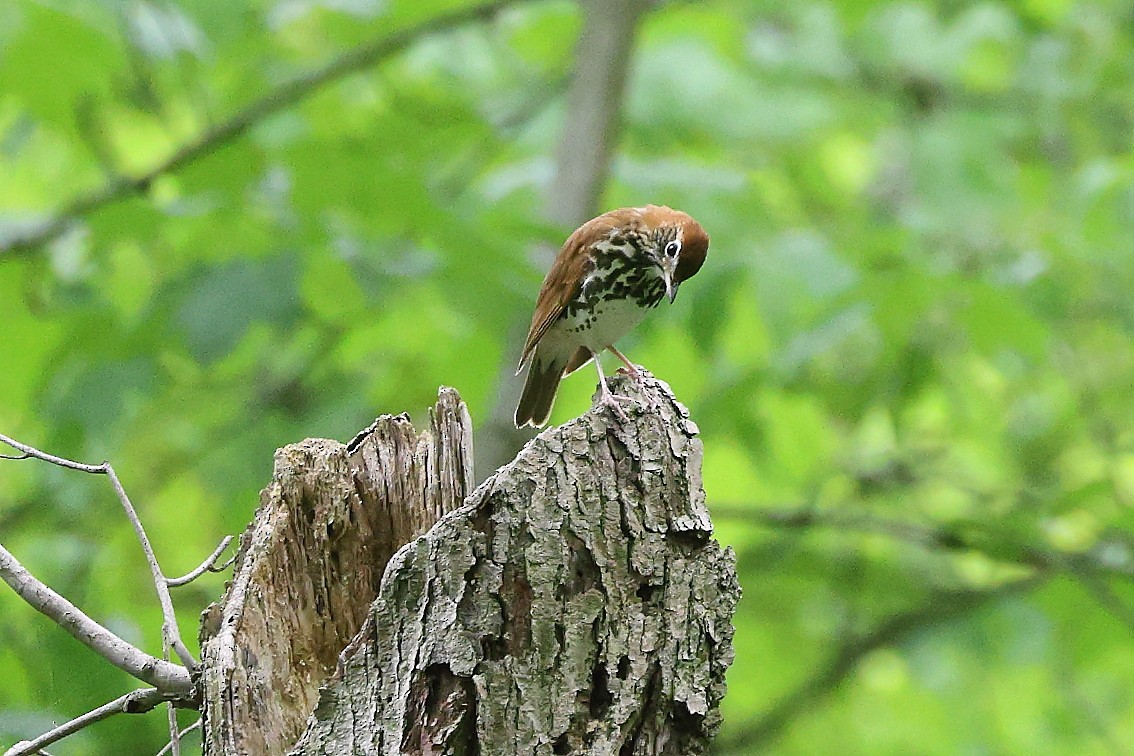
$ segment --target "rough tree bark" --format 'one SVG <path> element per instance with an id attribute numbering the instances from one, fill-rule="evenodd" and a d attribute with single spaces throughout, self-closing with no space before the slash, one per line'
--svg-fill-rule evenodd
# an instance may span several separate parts
<path id="1" fill-rule="evenodd" d="M 205 616 L 203 636 L 206 754 L 693 754 L 702 752 L 719 727 L 725 672 L 732 659 L 731 618 L 739 595 L 733 555 L 715 543 L 700 481 L 701 448 L 695 425 L 664 384 L 648 376 L 643 385 L 618 375 L 615 389 L 637 399 L 627 422 L 600 410 L 543 433 L 466 499 L 472 468 L 468 414 L 454 392 L 443 389 L 428 432 L 416 435 L 404 417 L 381 419 L 349 445 L 314 439 L 282 449 L 256 519 L 244 535 L 238 567 L 225 598 Z"/>

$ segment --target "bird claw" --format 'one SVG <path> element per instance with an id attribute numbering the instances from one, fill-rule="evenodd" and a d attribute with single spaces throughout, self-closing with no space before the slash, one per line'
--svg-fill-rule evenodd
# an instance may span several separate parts
<path id="1" fill-rule="evenodd" d="M 635 400 L 630 397 L 615 394 L 608 392 L 602 392 L 599 399 L 599 404 L 609 408 L 624 421 L 629 421 L 629 417 L 621 405 L 624 403 L 634 403 Z"/>
<path id="2" fill-rule="evenodd" d="M 637 366 L 633 363 L 621 352 L 611 345 L 606 348 L 619 359 L 623 366 L 618 369 L 619 374 L 625 374 L 630 376 L 640 383 L 644 382 L 644 376 Z"/>
<path id="3" fill-rule="evenodd" d="M 644 381 L 644 377 L 641 371 L 635 366 L 629 366 L 620 367 L 616 372 L 620 374 L 629 376 L 640 383 Z"/>

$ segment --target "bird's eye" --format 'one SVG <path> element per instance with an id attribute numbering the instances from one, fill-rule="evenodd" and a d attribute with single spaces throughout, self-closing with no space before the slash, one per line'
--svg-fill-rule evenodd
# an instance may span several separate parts
<path id="1" fill-rule="evenodd" d="M 665 255 L 669 257 L 673 257 L 677 256 L 681 249 L 681 241 L 673 240 L 666 244 L 664 251 Z"/>

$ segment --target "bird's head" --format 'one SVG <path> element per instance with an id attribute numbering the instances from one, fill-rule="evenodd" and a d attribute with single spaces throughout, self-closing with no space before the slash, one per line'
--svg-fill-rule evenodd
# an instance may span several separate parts
<path id="1" fill-rule="evenodd" d="M 672 304 L 676 296 L 679 285 L 698 271 L 704 262 L 709 245 L 709 237 L 702 226 L 688 214 L 663 206 L 649 205 L 643 211 L 643 219 L 651 231 L 651 251 L 665 281 L 667 297 Z"/>

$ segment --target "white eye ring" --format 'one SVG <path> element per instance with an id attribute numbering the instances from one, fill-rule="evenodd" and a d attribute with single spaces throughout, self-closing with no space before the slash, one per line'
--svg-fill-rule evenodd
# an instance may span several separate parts
<path id="1" fill-rule="evenodd" d="M 668 242 L 664 249 L 665 256 L 673 257 L 678 255 L 681 249 L 681 242 L 677 240 L 673 240 Z"/>

